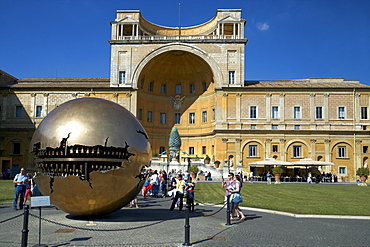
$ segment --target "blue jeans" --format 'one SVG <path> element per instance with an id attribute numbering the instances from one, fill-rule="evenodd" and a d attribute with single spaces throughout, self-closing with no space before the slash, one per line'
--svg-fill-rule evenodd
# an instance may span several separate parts
<path id="1" fill-rule="evenodd" d="M 152 192 L 154 197 L 158 196 L 159 190 L 159 185 L 152 185 Z"/>
<path id="2" fill-rule="evenodd" d="M 167 184 L 163 184 L 163 183 L 159 186 L 161 187 L 162 195 L 167 196 Z"/>
<path id="3" fill-rule="evenodd" d="M 26 190 L 26 186 L 18 186 L 18 185 L 15 187 L 14 194 L 13 207 L 16 208 L 17 208 L 17 203 L 19 195 L 20 196 L 19 207 L 21 209 L 23 208 L 24 196 Z"/>

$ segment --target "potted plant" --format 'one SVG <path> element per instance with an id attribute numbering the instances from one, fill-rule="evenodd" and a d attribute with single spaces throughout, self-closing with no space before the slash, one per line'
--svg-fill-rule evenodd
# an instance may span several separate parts
<path id="1" fill-rule="evenodd" d="M 204 163 L 207 164 L 211 163 L 210 162 L 210 158 L 207 154 L 204 160 Z"/>
<path id="2" fill-rule="evenodd" d="M 196 178 L 197 174 L 199 171 L 199 170 L 198 166 L 194 165 L 192 165 L 189 169 L 189 171 L 191 175 L 192 178 Z"/>
<path id="3" fill-rule="evenodd" d="M 369 169 L 366 167 L 361 167 L 356 171 L 356 175 L 360 176 L 361 186 L 367 186 L 366 181 L 369 174 Z"/>
<path id="4" fill-rule="evenodd" d="M 272 169 L 272 173 L 274 174 L 275 178 L 275 184 L 280 184 L 280 179 L 282 172 L 283 174 L 283 169 L 280 167 L 277 166 Z"/>
<path id="5" fill-rule="evenodd" d="M 221 161 L 216 160 L 214 163 L 215 168 L 219 168 L 220 162 Z"/>

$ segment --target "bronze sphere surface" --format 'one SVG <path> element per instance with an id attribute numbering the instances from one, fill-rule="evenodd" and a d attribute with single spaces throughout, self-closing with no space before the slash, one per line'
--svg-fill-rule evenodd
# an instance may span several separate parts
<path id="1" fill-rule="evenodd" d="M 102 215 L 116 211 L 131 201 L 140 191 L 145 177 L 142 172 L 144 167 L 150 165 L 151 148 L 145 131 L 137 119 L 125 108 L 113 102 L 101 98 L 80 98 L 66 102 L 53 110 L 45 117 L 36 130 L 31 141 L 31 150 L 35 153 L 37 173 L 34 179 L 42 194 L 50 197 L 51 203 L 66 212 L 76 216 Z"/>

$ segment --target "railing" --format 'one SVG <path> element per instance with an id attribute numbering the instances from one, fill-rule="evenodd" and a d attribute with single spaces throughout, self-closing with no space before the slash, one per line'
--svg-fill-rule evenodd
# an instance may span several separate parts
<path id="1" fill-rule="evenodd" d="M 155 36 L 119 36 L 118 35 L 117 40 L 140 40 L 144 41 L 165 40 L 216 40 L 214 39 L 219 40 L 225 39 L 223 40 L 233 39 L 231 40 L 240 39 L 244 39 L 236 35 L 179 35 L 181 36 L 176 35 L 172 36 L 161 35 L 157 35 Z"/>

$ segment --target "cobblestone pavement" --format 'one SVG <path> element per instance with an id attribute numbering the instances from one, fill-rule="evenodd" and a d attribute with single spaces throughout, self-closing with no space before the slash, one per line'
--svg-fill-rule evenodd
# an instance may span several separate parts
<path id="1" fill-rule="evenodd" d="M 282 215 L 243 209 L 247 216 L 247 220 L 242 222 L 232 222 L 232 226 L 226 226 L 226 208 L 209 205 L 197 205 L 195 214 L 190 214 L 190 243 L 194 246 L 313 246 L 317 245 L 332 246 L 370 246 L 370 220 L 362 219 L 302 218 L 296 218 Z M 54 207 L 42 208 L 41 213 L 41 238 L 40 243 L 49 246 L 108 246 L 112 247 L 119 246 L 182 246 L 185 242 L 185 212 L 179 213 L 176 209 L 173 213 L 168 210 L 172 201 L 168 198 L 149 198 L 144 201 L 139 199 L 140 209 L 126 207 L 109 215 L 93 219 L 84 219 L 73 217 Z M 22 211 L 14 211 L 10 204 L 1 204 L 0 209 L 0 246 L 9 247 L 21 245 L 23 221 Z M 28 246 L 33 246 L 39 244 L 39 209 L 30 209 L 28 241 Z"/>

